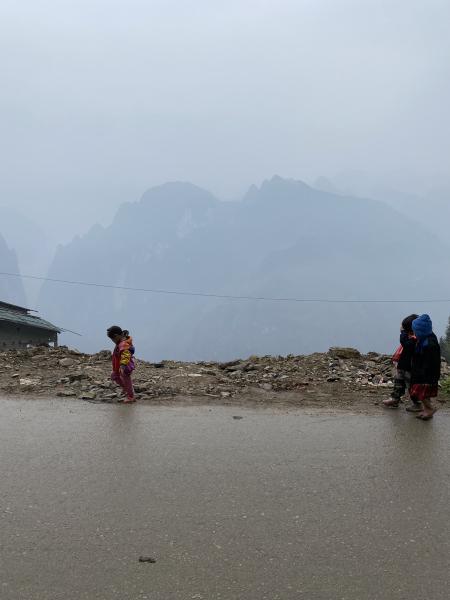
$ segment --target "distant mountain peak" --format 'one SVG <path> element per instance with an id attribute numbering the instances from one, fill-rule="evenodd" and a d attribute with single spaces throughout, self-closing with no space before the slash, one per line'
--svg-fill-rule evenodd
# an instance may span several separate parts
<path id="1" fill-rule="evenodd" d="M 314 183 L 313 187 L 320 191 L 337 195 L 341 194 L 341 192 L 333 183 L 330 179 L 324 176 L 319 176 Z"/>
<path id="2" fill-rule="evenodd" d="M 262 188 L 267 187 L 273 188 L 275 186 L 280 186 L 294 188 L 300 189 L 299 188 L 310 190 L 312 189 L 308 184 L 301 180 L 297 180 L 292 178 L 284 178 L 278 175 L 274 175 L 270 180 L 265 180 L 263 183 Z"/>
<path id="3" fill-rule="evenodd" d="M 274 198 L 279 200 L 283 199 L 290 200 L 297 200 L 306 194 L 309 196 L 315 192 L 313 188 L 301 180 L 297 180 L 288 178 L 284 178 L 276 174 L 272 178 L 264 181 L 259 188 L 254 185 L 251 186 L 243 200 L 248 203 L 265 201 L 263 199 L 270 199 L 272 202 Z"/>
<path id="4" fill-rule="evenodd" d="M 178 181 L 172 181 L 151 188 L 144 193 L 141 199 L 141 202 L 151 201 L 155 199 L 171 200 L 178 199 L 188 201 L 194 199 L 198 199 L 216 201 L 216 198 L 208 191 L 190 182 Z"/>

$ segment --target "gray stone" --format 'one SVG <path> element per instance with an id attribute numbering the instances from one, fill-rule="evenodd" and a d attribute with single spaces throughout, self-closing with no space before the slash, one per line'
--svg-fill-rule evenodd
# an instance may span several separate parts
<path id="1" fill-rule="evenodd" d="M 79 373 L 70 373 L 68 376 L 68 378 L 70 382 L 78 381 L 88 378 L 88 375 L 85 373 L 81 372 Z M 73 360 L 69 358 L 70 359 L 61 359 L 64 360 Z M 60 364 L 62 364 L 62 361 L 60 361 Z M 67 365 L 63 365 L 61 366 L 65 366 Z"/>
<path id="2" fill-rule="evenodd" d="M 344 359 L 351 359 L 360 358 L 361 354 L 358 350 L 354 348 L 340 347 L 333 347 L 329 349 L 329 353 L 334 357 Z"/>
<path id="3" fill-rule="evenodd" d="M 59 362 L 60 366 L 65 367 L 70 367 L 74 365 L 75 363 L 74 359 L 67 357 L 66 358 L 60 359 Z"/>
<path id="4" fill-rule="evenodd" d="M 272 384 L 268 383 L 263 383 L 259 385 L 261 388 L 267 391 L 271 391 L 273 389 Z"/>
<path id="5" fill-rule="evenodd" d="M 85 391 L 87 392 L 83 392 L 79 397 L 79 399 L 89 400 L 91 399 L 95 399 L 96 397 L 96 393 L 92 391 Z"/>

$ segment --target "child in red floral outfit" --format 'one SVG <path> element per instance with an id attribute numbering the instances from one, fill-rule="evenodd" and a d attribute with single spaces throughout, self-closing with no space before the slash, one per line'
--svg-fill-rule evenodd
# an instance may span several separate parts
<path id="1" fill-rule="evenodd" d="M 114 325 L 107 329 L 107 336 L 116 344 L 112 354 L 112 370 L 111 379 L 121 386 L 127 396 L 123 403 L 130 403 L 135 402 L 134 392 L 131 378 L 131 374 L 135 368 L 134 354 L 135 350 L 132 339 L 127 330 L 123 330 L 119 327 Z"/>

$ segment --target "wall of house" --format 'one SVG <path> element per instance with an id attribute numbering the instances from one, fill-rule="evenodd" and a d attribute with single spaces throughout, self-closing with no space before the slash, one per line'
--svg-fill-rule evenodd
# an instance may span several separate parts
<path id="1" fill-rule="evenodd" d="M 25 348 L 42 344 L 57 345 L 57 333 L 38 328 L 34 328 L 29 326 L 0 321 L 0 351 L 5 349 L 16 348 Z"/>

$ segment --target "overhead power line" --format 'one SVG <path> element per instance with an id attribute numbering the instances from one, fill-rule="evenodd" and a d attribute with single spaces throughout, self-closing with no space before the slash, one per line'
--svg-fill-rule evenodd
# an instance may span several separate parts
<path id="1" fill-rule="evenodd" d="M 278 297 L 235 295 L 186 291 L 181 291 L 151 288 L 144 288 L 106 284 L 94 282 L 76 281 L 46 277 L 5 272 L 0 272 L 0 276 L 14 277 L 68 285 L 74 285 L 99 288 L 157 294 L 211 298 L 234 300 L 259 301 L 282 302 L 309 303 L 338 304 L 384 304 L 391 303 L 395 304 L 400 303 L 450 303 L 450 298 L 446 299 L 368 299 L 314 298 Z"/>

